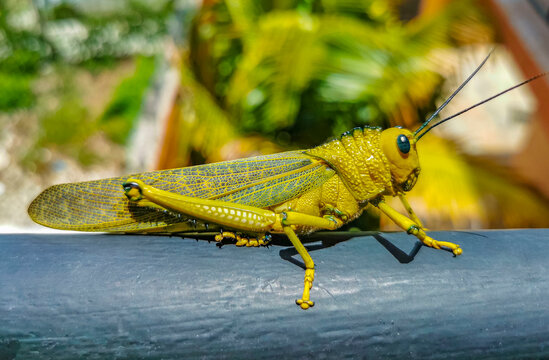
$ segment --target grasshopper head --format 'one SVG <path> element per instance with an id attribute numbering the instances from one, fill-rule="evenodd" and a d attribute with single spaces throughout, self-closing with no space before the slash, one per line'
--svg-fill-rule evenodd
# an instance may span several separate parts
<path id="1" fill-rule="evenodd" d="M 381 143 L 382 149 L 389 162 L 393 184 L 398 190 L 408 191 L 412 189 L 416 182 L 420 171 L 419 161 L 416 149 L 416 140 L 414 134 L 408 130 L 395 127 L 383 131 L 381 135 Z"/>

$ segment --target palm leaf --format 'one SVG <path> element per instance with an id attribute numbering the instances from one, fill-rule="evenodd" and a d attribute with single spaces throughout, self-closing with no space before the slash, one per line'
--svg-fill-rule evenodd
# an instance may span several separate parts
<path id="1" fill-rule="evenodd" d="M 315 71 L 315 60 L 323 57 L 323 49 L 317 38 L 318 20 L 314 17 L 293 12 L 273 12 L 261 17 L 254 34 L 244 39 L 244 54 L 230 82 L 227 100 L 229 105 L 233 110 L 234 117 L 238 119 L 244 128 L 251 127 L 267 132 L 286 127 L 292 124 L 299 109 L 301 94 L 309 84 Z"/>

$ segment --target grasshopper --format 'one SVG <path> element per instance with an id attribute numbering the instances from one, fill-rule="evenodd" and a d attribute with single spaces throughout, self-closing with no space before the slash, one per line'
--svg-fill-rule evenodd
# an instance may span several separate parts
<path id="1" fill-rule="evenodd" d="M 303 296 L 295 302 L 304 310 L 314 305 L 309 296 L 315 276 L 314 262 L 298 236 L 322 229 L 334 230 L 358 217 L 367 206 L 374 206 L 409 234 L 415 236 L 426 246 L 450 251 L 456 256 L 463 252 L 459 245 L 435 240 L 427 235 L 425 229 L 406 199 L 405 194 L 413 188 L 421 171 L 416 146 L 421 137 L 436 126 L 493 98 L 544 75 L 538 75 L 437 123 L 425 129 L 430 122 L 479 70 L 489 58 L 489 54 L 471 75 L 416 132 L 397 127 L 384 130 L 370 127 L 356 128 L 315 148 L 190 167 L 150 172 L 93 181 L 55 185 L 42 192 L 29 206 L 29 215 L 35 222 L 49 227 L 68 230 L 135 233 L 170 233 L 205 232 L 214 228 L 220 231 L 214 239 L 221 243 L 227 239 L 239 246 L 268 246 L 272 233 L 285 234 L 302 258 L 305 265 Z M 401 214 L 386 203 L 386 196 L 399 197 L 409 216 Z"/>

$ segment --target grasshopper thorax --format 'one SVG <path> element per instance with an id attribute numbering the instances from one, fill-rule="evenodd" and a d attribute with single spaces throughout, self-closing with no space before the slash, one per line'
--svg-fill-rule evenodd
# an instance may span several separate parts
<path id="1" fill-rule="evenodd" d="M 416 183 L 420 170 L 419 162 L 416 147 L 416 141 L 413 133 L 405 129 L 395 127 L 383 131 L 381 135 L 381 147 L 388 161 L 394 188 L 398 190 L 407 191 L 411 190 Z"/>

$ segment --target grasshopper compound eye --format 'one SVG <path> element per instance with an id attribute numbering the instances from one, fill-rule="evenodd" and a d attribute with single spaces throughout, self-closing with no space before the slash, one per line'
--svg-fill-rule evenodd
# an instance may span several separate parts
<path id="1" fill-rule="evenodd" d="M 400 134 L 397 138 L 397 145 L 401 153 L 402 152 L 404 154 L 408 154 L 410 150 L 410 143 L 408 137 L 402 134 Z"/>

